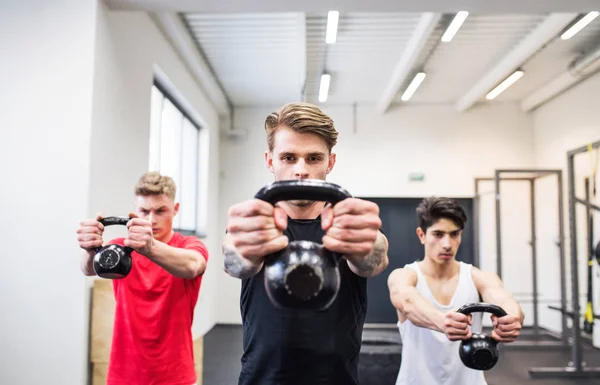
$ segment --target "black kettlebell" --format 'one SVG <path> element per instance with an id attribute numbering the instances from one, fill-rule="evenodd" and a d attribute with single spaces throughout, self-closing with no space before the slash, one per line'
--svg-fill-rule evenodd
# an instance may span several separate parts
<path id="1" fill-rule="evenodd" d="M 459 355 L 464 365 L 472 369 L 485 371 L 489 370 L 495 366 L 499 358 L 499 350 L 497 345 L 497 341 L 490 336 L 483 333 L 473 333 L 470 339 L 461 341 L 459 349 Z M 456 311 L 466 315 L 476 312 L 487 312 L 499 317 L 508 315 L 503 309 L 495 305 L 484 303 L 474 303 L 464 305 Z"/>
<path id="2" fill-rule="evenodd" d="M 264 282 L 266 292 L 273 305 L 282 309 L 298 309 L 325 310 L 333 303 L 339 291 L 340 281 L 339 262 L 341 255 L 330 251 L 321 244 L 305 240 L 297 240 L 289 243 L 285 249 L 271 255 L 265 259 Z M 320 180 L 299 180 L 277 181 L 262 188 L 254 197 L 275 205 L 278 201 L 295 200 L 327 201 L 334 205 L 340 201 L 352 197 L 349 193 L 338 185 Z"/>
<path id="3" fill-rule="evenodd" d="M 112 244 L 103 247 L 97 248 L 93 261 L 93 266 L 94 270 L 99 277 L 107 279 L 120 279 L 126 277 L 132 269 L 132 260 L 131 255 L 133 249 L 126 246 Z M 118 217 L 115 216 L 103 218 L 98 221 L 105 226 L 118 225 L 126 225 L 130 219 L 126 217 Z"/>
<path id="4" fill-rule="evenodd" d="M 596 246 L 595 251 L 595 257 L 598 264 L 600 264 L 600 240 Z"/>

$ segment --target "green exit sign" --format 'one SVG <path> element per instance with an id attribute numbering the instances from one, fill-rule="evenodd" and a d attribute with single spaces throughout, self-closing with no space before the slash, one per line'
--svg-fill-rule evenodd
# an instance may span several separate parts
<path id="1" fill-rule="evenodd" d="M 416 181 L 421 182 L 425 180 L 425 174 L 421 172 L 413 172 L 409 174 L 409 181 Z"/>

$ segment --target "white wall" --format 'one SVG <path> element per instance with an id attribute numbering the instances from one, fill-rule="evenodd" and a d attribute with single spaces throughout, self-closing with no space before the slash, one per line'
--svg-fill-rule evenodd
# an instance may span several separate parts
<path id="1" fill-rule="evenodd" d="M 536 163 L 540 166 L 564 169 L 565 225 L 565 250 L 568 258 L 570 245 L 568 226 L 569 220 L 568 212 L 567 173 L 567 152 L 586 145 L 591 142 L 600 140 L 600 112 L 596 98 L 600 91 L 600 72 L 546 104 L 533 113 Z M 583 205 L 578 205 L 577 214 L 578 252 L 580 308 L 585 309 L 587 289 L 587 264 L 585 214 Z M 545 257 L 539 261 L 541 269 L 556 265 L 557 257 L 557 248 L 549 241 L 557 239 L 556 219 L 549 221 L 542 217 L 540 222 L 540 232 L 547 238 L 545 243 L 541 238 L 538 246 L 540 255 Z M 583 187 L 584 177 L 590 174 L 592 161 L 589 154 L 581 154 L 576 157 L 575 168 L 576 195 L 583 198 L 585 193 Z M 555 274 L 542 276 L 541 285 L 549 297 L 559 298 L 559 285 L 556 279 L 558 271 L 552 271 Z M 547 326 L 558 329 L 560 325 L 560 313 L 544 309 L 543 319 Z M 595 294 L 594 305 L 596 313 L 600 313 L 600 283 L 598 268 L 595 264 L 593 285 Z M 540 191 L 539 201 L 541 206 L 545 201 L 551 209 L 556 199 L 556 193 L 543 196 L 544 192 Z M 568 302 L 571 307 L 571 298 L 570 259 L 567 260 L 567 276 Z M 600 241 L 600 214 L 595 214 L 595 242 Z M 596 323 L 594 334 L 595 344 L 600 347 L 600 325 Z M 596 204 L 600 204 L 600 195 L 595 198 Z"/>
<path id="2" fill-rule="evenodd" d="M 89 152 L 91 128 L 96 1 L 64 0 L 49 2 L 10 0 L 0 4 L 0 51 L 2 55 L 0 78 L 2 89 L 0 93 L 0 174 L 2 179 L 0 193 L 0 227 L 2 268 L 0 272 L 0 384 L 84 384 L 86 380 L 87 344 L 87 316 L 85 282 L 78 265 L 78 250 L 75 233 L 79 220 L 88 214 L 90 166 Z"/>
<path id="3" fill-rule="evenodd" d="M 133 209 L 133 185 L 148 168 L 151 92 L 154 74 L 153 69 L 156 65 L 161 72 L 199 116 L 203 127 L 200 152 L 201 166 L 208 174 L 207 181 L 200 181 L 200 195 L 208 197 L 199 208 L 199 217 L 206 217 L 208 224 L 208 237 L 203 239 L 209 250 L 208 268 L 204 277 L 196 310 L 193 331 L 195 335 L 203 335 L 215 322 L 216 293 L 218 267 L 210 259 L 220 252 L 220 232 L 217 227 L 218 175 L 219 118 L 214 108 L 169 43 L 148 15 L 140 12 L 119 12 L 111 11 L 101 2 L 98 20 L 94 88 L 94 106 L 92 128 L 90 198 L 87 216 L 101 211 L 106 215 L 125 215 Z M 106 239 L 117 234 L 124 234 L 124 228 L 107 228 Z M 182 205 L 180 210 L 187 210 Z"/>
<path id="4" fill-rule="evenodd" d="M 79 269 L 80 250 L 77 245 L 75 230 L 82 219 L 101 211 L 108 215 L 125 215 L 133 209 L 132 185 L 148 167 L 150 96 L 154 69 L 157 65 L 202 119 L 202 166 L 208 173 L 199 190 L 207 199 L 199 209 L 209 224 L 206 242 L 211 257 L 218 253 L 221 232 L 217 232 L 219 119 L 212 105 L 148 15 L 141 13 L 117 13 L 109 11 L 103 2 L 64 0 L 47 5 L 37 2 L 3 2 L 0 14 L 0 49 L 2 53 L 0 112 L 2 123 L 0 146 L 2 217 L 1 222 L 4 267 L 0 277 L 0 296 L 2 306 L 0 384 L 85 384 L 88 377 L 89 304 L 91 280 L 84 277 Z M 217 266 L 209 262 L 195 316 L 194 335 L 203 335 L 215 322 Z M 106 238 L 123 233 L 121 228 L 108 228 Z"/>
<path id="5" fill-rule="evenodd" d="M 356 196 L 378 196 L 416 197 L 432 195 L 444 195 L 458 197 L 472 197 L 474 192 L 474 178 L 492 176 L 495 168 L 531 167 L 534 163 L 532 126 L 530 117 L 522 113 L 517 105 L 506 104 L 476 108 L 465 114 L 457 114 L 452 106 L 436 105 L 403 107 L 390 110 L 387 114 L 381 115 L 371 107 L 358 107 L 354 123 L 352 107 L 323 107 L 324 111 L 332 116 L 340 133 L 339 144 L 333 149 L 338 153 L 337 163 L 328 180 L 341 184 Z M 247 138 L 223 141 L 221 147 L 221 228 L 225 228 L 228 207 L 232 204 L 252 198 L 259 188 L 272 181 L 272 176 L 265 167 L 263 153 L 266 148 L 263 119 L 278 106 L 271 109 L 235 109 L 235 128 L 249 130 Z M 221 299 L 218 320 L 223 323 L 240 323 L 239 306 L 239 281 L 221 273 L 219 290 Z M 507 285 L 510 288 L 520 289 L 519 283 L 530 277 L 518 269 L 514 269 Z M 518 221 L 506 230 L 509 238 L 519 237 L 527 227 L 526 222 Z M 415 171 L 426 173 L 426 181 L 422 183 L 408 183 L 408 174 Z M 495 271 L 495 254 L 486 253 L 482 257 L 482 265 L 491 267 Z M 519 257 L 510 254 L 506 256 L 506 266 Z M 487 232 L 493 232 L 493 217 L 489 221 Z M 519 254 L 527 251 L 527 245 L 521 245 Z M 514 212 L 520 209 L 509 206 L 507 210 Z M 495 253 L 494 246 L 490 247 L 483 248 Z"/>

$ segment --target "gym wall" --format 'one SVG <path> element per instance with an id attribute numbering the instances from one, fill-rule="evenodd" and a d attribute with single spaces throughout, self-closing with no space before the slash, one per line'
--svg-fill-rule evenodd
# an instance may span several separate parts
<path id="1" fill-rule="evenodd" d="M 2 55 L 0 110 L 2 125 L 0 132 L 0 159 L 2 180 L 0 188 L 2 257 L 3 267 L 0 271 L 1 337 L 0 384 L 83 384 L 86 380 L 87 334 L 85 277 L 75 273 L 78 268 L 78 253 L 75 232 L 79 220 L 88 214 L 90 167 L 89 149 L 90 145 L 96 6 L 94 1 L 66 0 L 45 4 L 33 1 L 8 0 L 2 4 L 0 15 L 0 44 Z"/>
<path id="2" fill-rule="evenodd" d="M 336 147 L 337 163 L 328 179 L 343 186 L 356 196 L 381 197 L 420 197 L 432 195 L 444 195 L 458 197 L 472 197 L 474 192 L 474 177 L 479 176 L 492 176 L 496 167 L 528 167 L 534 163 L 532 125 L 531 118 L 513 104 L 499 104 L 476 108 L 464 114 L 458 114 L 451 105 L 410 106 L 394 108 L 383 116 L 371 107 L 357 107 L 355 122 L 352 107 L 323 106 L 325 112 L 331 114 L 340 133 L 339 143 Z M 276 106 L 266 108 L 240 108 L 235 111 L 235 128 L 248 130 L 247 139 L 225 140 L 221 142 L 221 221 L 224 229 L 228 209 L 231 204 L 251 198 L 261 186 L 272 181 L 272 176 L 266 168 L 262 153 L 266 148 L 264 119 Z M 239 323 L 239 282 L 222 273 L 219 283 L 218 323 Z M 506 236 L 517 238 L 528 228 L 526 222 L 510 227 Z M 425 182 L 414 183 L 407 181 L 410 172 L 424 172 Z M 495 266 L 494 254 L 482 255 L 482 263 L 488 266 Z M 517 270 L 513 282 L 529 281 L 530 277 Z M 489 233 L 488 240 L 493 239 L 494 223 L 492 219 L 484 230 Z M 519 216 L 520 206 L 509 206 L 507 215 Z M 515 246 L 522 249 L 518 254 L 525 254 L 529 249 L 525 246 Z M 506 256 L 508 263 L 519 258 Z"/>
<path id="3" fill-rule="evenodd" d="M 79 269 L 80 254 L 75 232 L 81 219 L 102 211 L 106 214 L 125 215 L 133 208 L 132 185 L 148 165 L 150 98 L 154 63 L 159 66 L 204 119 L 209 144 L 207 155 L 211 164 L 208 186 L 208 205 L 201 209 L 208 212 L 209 236 L 205 239 L 211 256 L 218 254 L 222 227 L 217 230 L 219 126 L 215 110 L 166 40 L 148 16 L 137 12 L 109 12 L 102 1 L 60 0 L 47 5 L 36 1 L 3 1 L 0 16 L 0 45 L 2 52 L 0 111 L 2 126 L 0 133 L 0 160 L 2 165 L 1 226 L 3 268 L 0 273 L 1 341 L 0 384 L 85 384 L 88 378 L 88 353 L 91 279 L 84 277 Z M 195 316 L 194 335 L 202 335 L 215 321 L 218 264 L 209 263 Z M 116 235 L 120 229 L 109 228 L 106 237 Z"/>
<path id="4" fill-rule="evenodd" d="M 567 185 L 567 152 L 592 142 L 600 140 L 600 112 L 596 97 L 600 92 L 600 72 L 533 112 L 533 126 L 535 163 L 539 167 L 564 169 L 565 225 L 565 236 L 569 235 L 568 226 Z M 541 181 L 537 191 L 538 213 L 538 256 L 539 286 L 545 298 L 560 298 L 560 292 L 557 247 L 552 243 L 558 239 L 556 225 L 556 188 L 551 180 Z M 578 203 L 577 210 L 579 283 L 580 307 L 584 313 L 587 298 L 587 262 L 585 208 Z M 589 154 L 580 154 L 575 157 L 575 171 L 576 196 L 585 197 L 584 178 L 590 175 L 592 160 Z M 545 303 L 540 309 L 541 326 L 560 329 L 560 313 L 547 309 Z M 593 289 L 595 296 L 593 304 L 596 314 L 600 313 L 600 273 L 595 263 L 593 275 Z M 571 303 L 571 296 L 569 248 L 569 237 L 565 241 L 567 260 L 567 283 L 568 302 Z M 600 213 L 596 212 L 594 218 L 595 242 L 600 241 Z M 597 322 L 594 331 L 594 344 L 600 348 L 600 332 Z M 594 199 L 590 200 L 600 205 L 600 190 Z M 545 203 L 551 212 L 542 211 L 541 208 Z M 597 191 L 600 189 L 600 175 L 597 175 Z M 596 165 L 600 160 L 595 157 Z"/>

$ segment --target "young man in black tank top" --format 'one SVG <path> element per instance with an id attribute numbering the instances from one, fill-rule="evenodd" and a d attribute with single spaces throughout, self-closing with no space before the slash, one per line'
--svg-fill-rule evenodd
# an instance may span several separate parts
<path id="1" fill-rule="evenodd" d="M 242 280 L 240 304 L 243 324 L 243 345 L 242 368 L 239 380 L 240 385 L 336 384 L 345 385 L 359 384 L 357 371 L 362 332 L 367 306 L 367 278 L 381 273 L 388 265 L 388 241 L 379 230 L 381 223 L 378 206 L 371 202 L 349 197 L 332 207 L 322 202 L 303 200 L 279 202 L 276 207 L 255 198 L 233 206 L 229 210 L 227 233 L 223 242 L 224 266 L 229 275 Z M 277 180 L 317 179 L 324 180 L 335 164 L 336 154 L 332 153 L 338 134 L 331 119 L 315 106 L 307 103 L 290 103 L 268 116 L 265 122 L 268 148 L 264 155 L 267 166 Z M 342 254 L 345 259 L 340 262 L 341 283 L 338 296 L 329 308 L 323 311 L 278 309 L 269 300 L 264 288 L 263 263 L 266 256 L 284 248 L 293 240 L 308 240 L 323 244 L 327 249 Z"/>

